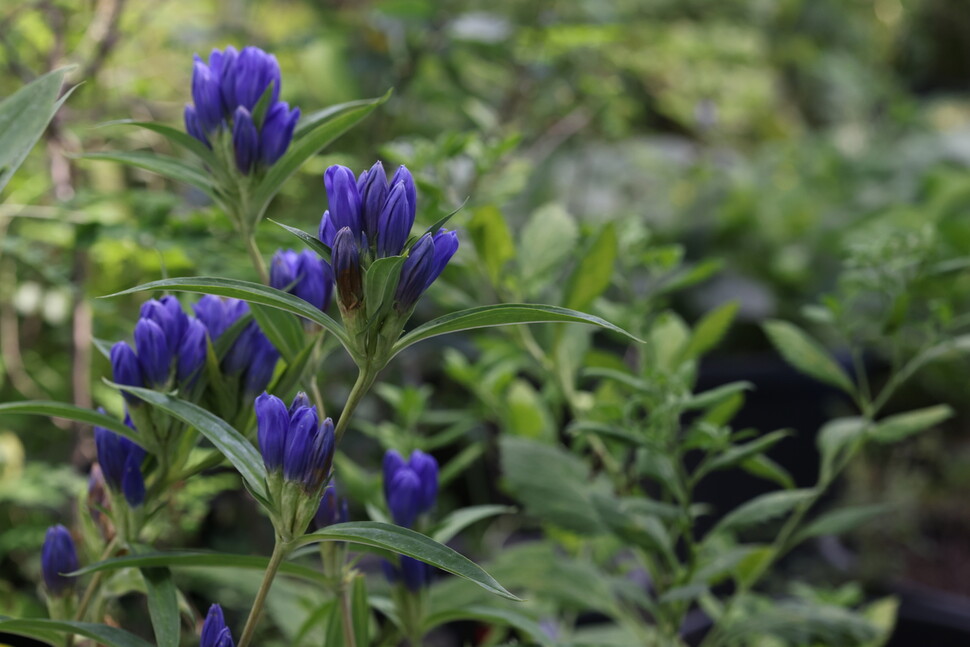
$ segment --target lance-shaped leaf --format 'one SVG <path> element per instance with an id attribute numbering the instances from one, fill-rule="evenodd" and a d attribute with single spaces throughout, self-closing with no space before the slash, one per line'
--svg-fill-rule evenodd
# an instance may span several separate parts
<path id="1" fill-rule="evenodd" d="M 46 640 L 51 634 L 78 635 L 94 640 L 99 644 L 108 647 L 153 647 L 150 643 L 124 630 L 106 625 L 81 622 L 63 621 L 39 618 L 32 618 L 16 619 L 0 616 L 0 633 L 7 633 Z"/>
<path id="2" fill-rule="evenodd" d="M 560 322 L 590 324 L 621 334 L 636 342 L 643 342 L 639 338 L 611 323 L 596 316 L 556 306 L 537 304 L 499 304 L 472 308 L 448 314 L 421 325 L 399 339 L 392 349 L 392 356 L 420 341 L 436 336 L 459 331 L 496 326 Z"/>
<path id="3" fill-rule="evenodd" d="M 9 414 L 25 414 L 46 416 L 66 419 L 102 427 L 128 438 L 137 444 L 141 444 L 142 440 L 136 432 L 115 418 L 98 412 L 73 405 L 54 401 L 20 401 L 0 404 L 0 415 Z"/>
<path id="4" fill-rule="evenodd" d="M 214 200 L 219 201 L 214 185 L 202 168 L 170 156 L 140 151 L 132 152 L 104 152 L 86 153 L 80 156 L 81 159 L 109 161 L 125 164 L 153 172 L 176 181 L 182 182 L 198 188 Z"/>
<path id="5" fill-rule="evenodd" d="M 217 165 L 217 160 L 213 151 L 200 141 L 182 130 L 157 122 L 147 122 L 128 119 L 123 119 L 106 122 L 98 125 L 98 128 L 119 125 L 138 127 L 158 133 L 172 143 L 194 154 L 208 164 Z"/>
<path id="6" fill-rule="evenodd" d="M 269 563 L 269 558 L 261 556 L 223 553 L 201 551 L 169 551 L 126 555 L 105 560 L 83 567 L 71 575 L 78 576 L 96 572 L 109 571 L 126 568 L 155 568 L 159 567 L 178 568 L 231 568 L 264 571 Z M 280 568 L 280 573 L 316 583 L 326 583 L 327 579 L 324 574 L 313 568 L 291 562 L 283 562 Z"/>
<path id="7" fill-rule="evenodd" d="M 764 324 L 765 331 L 772 343 L 789 363 L 801 372 L 838 388 L 850 394 L 854 393 L 855 388 L 847 373 L 829 355 L 823 348 L 804 331 L 792 324 L 784 321 L 774 320 Z"/>
<path id="8" fill-rule="evenodd" d="M 353 522 L 333 525 L 297 539 L 297 544 L 302 545 L 323 541 L 345 541 L 396 553 L 419 560 L 472 582 L 490 592 L 510 600 L 519 600 L 479 566 L 462 555 L 424 535 L 402 527 L 378 522 Z"/>
<path id="9" fill-rule="evenodd" d="M 178 593 L 171 576 L 170 571 L 166 568 L 144 568 L 142 573 L 146 588 L 149 611 L 157 647 L 178 647 L 179 643 L 180 626 L 178 604 Z"/>
<path id="10" fill-rule="evenodd" d="M 426 632 L 439 625 L 462 620 L 471 620 L 491 625 L 502 625 L 511 627 L 524 633 L 530 641 L 543 646 L 550 646 L 554 644 L 539 624 L 533 619 L 512 609 L 496 608 L 483 605 L 471 605 L 462 607 L 442 610 L 429 614 L 424 620 L 424 628 Z"/>
<path id="11" fill-rule="evenodd" d="M 307 245 L 312 250 L 325 259 L 328 263 L 331 262 L 332 253 L 330 248 L 314 236 L 297 228 L 288 226 L 272 219 L 267 220 L 297 237 Z"/>

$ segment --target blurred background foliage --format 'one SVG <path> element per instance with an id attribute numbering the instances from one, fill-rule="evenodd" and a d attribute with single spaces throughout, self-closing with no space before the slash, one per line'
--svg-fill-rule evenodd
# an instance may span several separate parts
<path id="1" fill-rule="evenodd" d="M 897 294 L 913 268 L 970 256 L 970 20 L 964 0 L 453 0 L 37 0 L 0 6 L 0 95 L 6 96 L 35 76 L 68 62 L 80 65 L 70 78 L 81 84 L 5 193 L 0 216 L 0 401 L 39 398 L 118 406 L 100 380 L 108 366 L 87 337 L 114 340 L 129 334 L 138 300 L 96 298 L 163 275 L 255 276 L 226 218 L 192 190 L 130 168 L 76 159 L 78 153 L 109 149 L 166 151 L 162 138 L 102 123 L 124 118 L 179 123 L 189 91 L 192 52 L 252 43 L 277 54 L 283 71 L 282 97 L 308 112 L 330 104 L 395 92 L 378 113 L 303 168 L 272 206 L 270 217 L 313 232 L 326 203 L 321 174 L 331 162 L 365 169 L 376 158 L 409 165 L 420 185 L 419 221 L 427 225 L 468 199 L 455 221 L 464 245 L 432 297 L 451 307 L 505 300 L 536 300 L 588 309 L 641 335 L 651 329 L 647 319 L 668 305 L 689 322 L 731 299 L 738 302 L 738 323 L 708 366 L 734 366 L 734 377 L 762 361 L 769 346 L 755 324 L 770 317 L 831 322 L 854 337 L 827 339 L 836 350 L 853 341 L 865 344 L 874 381 L 892 353 L 883 343 L 887 316 L 875 294 Z M 513 345 L 466 336 L 456 350 L 426 347 L 396 369 L 405 388 L 384 387 L 363 412 L 358 450 L 375 454 L 366 437 L 386 445 L 449 446 L 456 463 L 443 477 L 465 484 L 470 501 L 487 502 L 495 431 L 529 437 L 555 437 L 583 403 L 565 378 L 551 387 Z M 970 493 L 965 364 L 940 367 L 907 386 L 905 402 L 950 401 L 960 412 L 946 435 L 919 438 L 897 452 L 874 453 L 850 474 L 843 496 L 862 501 L 889 496 L 898 511 L 858 538 L 874 571 L 887 569 L 887 552 L 898 572 L 944 588 L 970 594 L 970 522 L 964 501 Z M 35 418 L 0 420 L 0 608 L 18 615 L 25 598 L 8 595 L 36 579 L 42 532 L 84 487 L 81 475 L 94 456 L 89 429 L 77 435 Z M 919 337 L 965 326 L 970 276 L 961 265 L 918 273 L 920 305 L 900 305 Z M 232 527 L 230 506 L 199 504 L 234 486 L 218 473 L 186 502 L 176 541 L 186 542 L 207 526 Z M 609 366 L 619 361 L 580 338 L 568 347 L 592 365 Z M 294 242 L 269 222 L 260 231 L 264 253 Z M 376 486 L 345 464 L 346 479 L 363 497 Z M 339 399 L 349 386 L 350 372 L 334 372 L 328 397 Z"/>

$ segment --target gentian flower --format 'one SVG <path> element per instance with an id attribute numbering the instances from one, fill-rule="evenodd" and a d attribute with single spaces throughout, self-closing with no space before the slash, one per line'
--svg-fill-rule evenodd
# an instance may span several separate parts
<path id="1" fill-rule="evenodd" d="M 286 481 L 297 483 L 308 493 L 318 491 L 329 478 L 334 454 L 334 427 L 331 418 L 319 421 L 316 407 L 302 405 L 303 399 L 294 407 L 292 414 L 280 398 L 264 393 L 255 400 L 258 445 L 268 472 L 281 473 Z"/>
<path id="2" fill-rule="evenodd" d="M 132 507 L 137 507 L 145 501 L 145 482 L 140 468 L 145 456 L 145 450 L 129 439 L 102 427 L 94 427 L 94 433 L 100 470 L 109 488 L 116 493 L 121 493 Z M 126 417 L 125 423 L 128 427 L 133 428 L 130 418 Z"/>
<path id="3" fill-rule="evenodd" d="M 348 502 L 345 497 L 339 496 L 336 489 L 335 484 L 331 483 L 324 490 L 317 513 L 314 518 L 318 527 L 323 528 L 335 524 L 348 522 L 349 518 Z"/>
<path id="4" fill-rule="evenodd" d="M 271 287 L 288 292 L 306 301 L 322 311 L 326 310 L 330 303 L 333 286 L 333 273 L 329 264 L 310 250 L 305 250 L 299 253 L 289 249 L 277 251 L 272 260 L 270 272 L 270 283 Z"/>
<path id="5" fill-rule="evenodd" d="M 434 458 L 419 450 L 413 452 L 408 462 L 396 451 L 390 449 L 385 455 L 383 462 L 384 488 L 385 498 L 395 524 L 411 528 L 418 516 L 431 510 L 436 502 L 438 486 L 438 464 Z"/>
<path id="6" fill-rule="evenodd" d="M 229 628 L 227 627 L 221 607 L 217 604 L 212 604 L 209 609 L 202 628 L 200 638 L 200 647 L 234 647 L 234 642 Z"/>
<path id="7" fill-rule="evenodd" d="M 279 66 L 275 57 L 255 47 L 246 47 L 240 52 L 230 46 L 223 51 L 213 50 L 206 65 L 197 55 L 193 64 L 192 93 L 193 105 L 187 105 L 184 114 L 186 132 L 211 148 L 216 138 L 229 137 L 232 144 L 234 165 L 245 176 L 273 165 L 287 151 L 300 115 L 299 108 L 290 108 L 286 102 L 279 101 L 281 78 Z M 267 100 L 261 104 L 261 100 L 268 90 Z"/>
<path id="8" fill-rule="evenodd" d="M 240 332 L 222 359 L 221 369 L 224 374 L 239 377 L 244 401 L 249 401 L 266 388 L 271 380 L 280 354 L 254 321 L 250 321 Z M 210 295 L 205 295 L 195 304 L 194 309 L 197 318 L 206 328 L 214 343 L 237 321 L 249 311 L 248 303 L 234 299 L 224 299 Z"/>
<path id="9" fill-rule="evenodd" d="M 74 542 L 68 530 L 62 525 L 54 525 L 47 530 L 41 554 L 42 573 L 47 590 L 51 595 L 56 596 L 64 595 L 73 591 L 76 578 L 64 574 L 79 570 L 79 563 Z"/>

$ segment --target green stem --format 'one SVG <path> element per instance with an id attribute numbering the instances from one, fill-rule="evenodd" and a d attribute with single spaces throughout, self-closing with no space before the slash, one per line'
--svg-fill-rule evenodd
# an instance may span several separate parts
<path id="1" fill-rule="evenodd" d="M 373 383 L 376 377 L 377 371 L 373 370 L 368 364 L 361 368 L 356 381 L 352 388 L 345 405 L 335 426 L 335 445 L 339 445 L 348 425 L 352 415 L 367 391 Z"/>
<path id="2" fill-rule="evenodd" d="M 352 613 L 348 590 L 345 580 L 341 579 L 338 595 L 341 610 L 344 640 L 345 647 L 357 647 L 354 631 Z"/>
<path id="3" fill-rule="evenodd" d="M 244 238 L 246 239 L 247 249 L 251 260 L 260 277 L 261 283 L 268 284 L 269 280 L 269 276 L 265 262 L 260 252 L 254 235 L 249 229 L 244 232 Z"/>
<path id="4" fill-rule="evenodd" d="M 74 615 L 74 620 L 79 621 L 83 620 L 85 614 L 103 578 L 105 571 L 98 571 L 92 578 L 82 595 L 81 600 Z M 103 561 L 109 558 L 113 555 L 117 545 L 117 538 L 114 538 L 108 543 L 99 560 Z"/>
<path id="5" fill-rule="evenodd" d="M 283 561 L 290 550 L 290 545 L 277 537 L 275 546 L 246 623 L 236 647 L 247 647 L 252 639 L 262 611 L 265 601 L 274 579 Z"/>

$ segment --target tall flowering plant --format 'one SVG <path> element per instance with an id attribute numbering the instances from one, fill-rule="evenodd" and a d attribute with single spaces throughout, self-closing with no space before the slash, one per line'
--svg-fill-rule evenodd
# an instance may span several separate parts
<path id="1" fill-rule="evenodd" d="M 153 550 L 146 532 L 181 485 L 206 469 L 231 464 L 275 531 L 275 546 L 241 632 L 232 632 L 220 607 L 213 604 L 201 629 L 202 646 L 247 647 L 252 643 L 271 587 L 279 572 L 298 573 L 323 584 L 338 600 L 344 645 L 365 645 L 369 610 L 364 579 L 346 556 L 350 546 L 362 546 L 388 555 L 388 576 L 400 586 L 400 634 L 417 642 L 427 626 L 412 602 L 429 580 L 432 567 L 470 581 L 503 598 L 518 599 L 477 565 L 433 538 L 414 530 L 434 505 L 438 484 L 437 462 L 418 451 L 407 460 L 392 452 L 384 462 L 385 496 L 391 519 L 350 522 L 346 502 L 333 485 L 335 456 L 355 410 L 388 362 L 411 345 L 438 335 L 475 328 L 549 322 L 593 324 L 630 337 L 625 331 L 599 318 L 564 308 L 534 304 L 485 305 L 445 315 L 403 333 L 420 299 L 441 276 L 459 248 L 459 233 L 443 228 L 453 212 L 418 230 L 420 198 L 412 172 L 401 165 L 389 179 L 380 161 L 358 175 L 345 166 L 331 166 L 323 176 L 328 202 L 316 235 L 283 224 L 307 249 L 277 251 L 268 268 L 257 243 L 256 229 L 275 193 L 302 163 L 377 108 L 387 97 L 336 106 L 305 116 L 282 99 L 282 75 L 275 57 L 254 47 L 226 48 L 194 60 L 190 103 L 184 108 L 184 130 L 153 122 L 121 122 L 155 131 L 188 153 L 188 159 L 119 152 L 88 154 L 89 158 L 135 164 L 197 187 L 222 208 L 244 238 L 260 283 L 222 277 L 183 277 L 154 281 L 125 292 L 168 292 L 143 303 L 130 341 L 122 340 L 110 347 L 111 377 L 105 380 L 122 395 L 123 416 L 47 402 L 0 403 L 0 412 L 52 415 L 94 425 L 98 464 L 91 474 L 87 513 L 100 533 L 99 560 L 82 567 L 69 529 L 53 527 L 41 552 L 51 620 L 0 620 L 3 631 L 82 634 L 112 647 L 136 644 L 137 639 L 121 629 L 102 625 L 106 578 L 120 568 L 140 571 L 158 647 L 177 647 L 180 626 L 178 590 L 167 568 L 184 564 L 232 566 L 239 557 Z M 357 364 L 359 375 L 337 416 L 327 417 L 317 378 L 334 377 L 322 364 L 321 341 L 334 338 Z M 323 574 L 289 561 L 297 548 L 323 543 Z M 449 523 L 441 542 L 482 515 L 471 515 Z M 199 295 L 190 305 L 171 293 Z M 340 321 L 326 313 L 335 300 Z"/>

